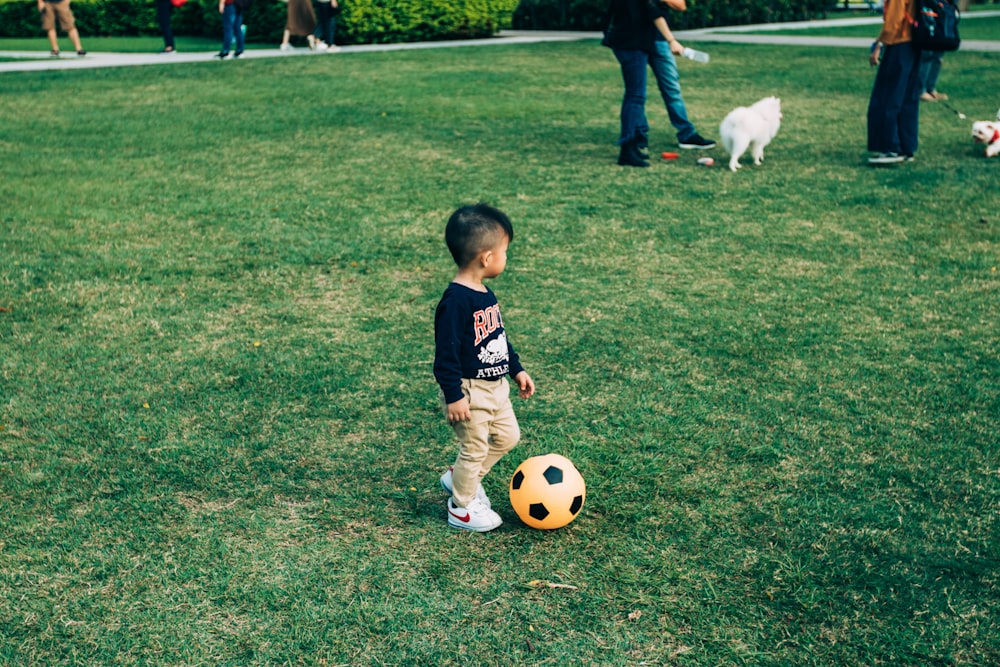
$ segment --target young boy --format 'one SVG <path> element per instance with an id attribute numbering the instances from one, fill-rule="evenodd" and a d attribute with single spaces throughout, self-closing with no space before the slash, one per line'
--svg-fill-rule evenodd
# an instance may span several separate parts
<path id="1" fill-rule="evenodd" d="M 496 296 L 482 281 L 500 276 L 506 266 L 508 245 L 513 240 L 513 229 L 507 215 L 483 203 L 459 208 L 450 216 L 445 233 L 446 243 L 459 269 L 457 275 L 444 293 L 436 309 L 434 374 L 443 394 L 447 417 L 459 440 L 459 452 L 453 466 L 441 476 L 441 485 L 451 496 L 448 501 L 448 524 L 454 527 L 481 532 L 493 530 L 502 524 L 500 516 L 494 512 L 481 484 L 482 479 L 497 461 L 519 442 L 520 430 L 510 401 L 507 375 L 513 376 L 523 399 L 532 396 L 535 390 L 534 382 L 521 366 L 518 355 L 508 342 Z"/>

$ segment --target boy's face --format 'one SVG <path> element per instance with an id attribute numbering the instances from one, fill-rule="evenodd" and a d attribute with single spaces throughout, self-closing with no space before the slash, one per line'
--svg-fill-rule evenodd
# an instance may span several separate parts
<path id="1" fill-rule="evenodd" d="M 505 234 L 498 243 L 491 248 L 484 251 L 481 257 L 483 262 L 484 270 L 484 278 L 492 278 L 498 276 L 504 271 L 507 261 L 507 251 L 509 244 L 509 239 Z"/>

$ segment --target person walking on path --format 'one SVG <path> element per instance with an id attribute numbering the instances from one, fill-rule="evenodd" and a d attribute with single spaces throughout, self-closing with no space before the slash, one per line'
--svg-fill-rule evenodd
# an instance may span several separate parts
<path id="1" fill-rule="evenodd" d="M 70 7 L 70 0 L 38 0 L 38 7 L 41 17 L 42 28 L 46 31 L 53 57 L 58 57 L 60 53 L 56 28 L 56 20 L 58 19 L 59 25 L 68 35 L 73 44 L 78 56 L 85 56 L 86 52 L 82 47 L 78 30 L 75 25 L 75 20 Z"/>
<path id="2" fill-rule="evenodd" d="M 234 36 L 236 41 L 236 51 L 232 57 L 240 57 L 244 50 L 244 34 L 242 29 L 243 13 L 247 0 L 219 0 L 219 11 L 222 16 L 223 36 L 222 48 L 216 57 L 220 59 L 230 59 L 230 49 Z"/>
<path id="3" fill-rule="evenodd" d="M 885 0 L 882 30 L 870 53 L 869 63 L 878 68 L 872 90 L 867 113 L 867 148 L 872 154 L 867 161 L 873 165 L 890 164 L 914 160 L 918 145 L 919 107 L 922 88 L 920 74 L 920 50 L 912 43 L 912 24 L 909 17 L 916 15 L 916 0 Z"/>
<path id="4" fill-rule="evenodd" d="M 317 0 L 316 4 L 317 26 L 314 34 L 322 46 L 324 43 L 329 51 L 339 51 L 339 47 L 335 46 L 336 18 L 340 11 L 340 5 L 338 0 Z"/>
<path id="5" fill-rule="evenodd" d="M 318 46 L 319 42 L 313 33 L 316 28 L 316 17 L 311 0 L 288 0 L 287 21 L 280 46 L 281 50 L 291 50 L 290 37 L 294 35 L 307 37 L 309 48 L 315 50 Z"/>

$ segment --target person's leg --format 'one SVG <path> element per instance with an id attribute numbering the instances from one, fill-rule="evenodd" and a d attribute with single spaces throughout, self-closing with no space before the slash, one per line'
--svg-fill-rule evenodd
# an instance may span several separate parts
<path id="1" fill-rule="evenodd" d="M 919 72 L 920 51 L 910 43 L 900 44 L 900 55 L 903 62 L 902 68 L 905 85 L 899 112 L 898 125 L 900 152 L 904 155 L 911 156 L 916 154 L 918 146 L 920 98 L 922 90 Z"/>
<path id="2" fill-rule="evenodd" d="M 648 124 L 645 113 L 646 90 L 648 57 L 645 52 L 638 50 L 623 50 L 615 49 L 614 53 L 621 66 L 624 88 L 624 92 L 621 110 L 621 130 L 617 145 L 622 145 L 640 140 L 644 140 L 648 131 Z"/>
<path id="3" fill-rule="evenodd" d="M 56 56 L 59 52 L 58 40 L 56 30 L 56 16 L 55 9 L 52 3 L 45 2 L 40 13 L 42 31 L 45 31 L 50 44 L 51 53 Z"/>
<path id="4" fill-rule="evenodd" d="M 482 474 L 483 464 L 489 454 L 490 426 L 493 412 L 481 404 L 483 392 L 473 381 L 462 380 L 463 392 L 469 399 L 472 419 L 464 422 L 456 422 L 452 426 L 459 443 L 459 452 L 453 465 L 452 476 L 452 497 L 455 507 L 468 507 L 476 497 Z"/>
<path id="5" fill-rule="evenodd" d="M 332 43 L 328 34 L 329 28 L 329 21 L 331 13 L 331 6 L 330 2 L 319 2 L 315 5 L 317 20 L 317 24 L 313 34 L 320 40 L 328 44 Z"/>
<path id="6" fill-rule="evenodd" d="M 235 34 L 236 42 L 236 55 L 242 54 L 245 48 L 245 37 L 243 27 L 243 13 L 241 9 L 233 5 L 234 9 L 233 26 L 233 30 Z"/>
<path id="7" fill-rule="evenodd" d="M 172 5 L 170 0 L 156 0 L 157 19 L 159 24 L 164 41 L 164 51 L 175 51 L 175 44 L 171 24 Z"/>
<path id="8" fill-rule="evenodd" d="M 232 3 L 224 6 L 222 17 L 223 36 L 222 47 L 219 55 L 224 55 L 229 53 L 232 44 L 233 36 L 233 23 L 235 12 L 235 7 Z"/>
<path id="9" fill-rule="evenodd" d="M 494 416 L 490 426 L 489 445 L 488 453 L 482 464 L 480 478 L 485 477 L 499 460 L 518 444 L 520 440 L 520 430 L 510 398 L 510 385 L 506 379 L 496 383 L 493 393 Z"/>
<path id="10" fill-rule="evenodd" d="M 901 153 L 899 121 L 907 91 L 913 81 L 919 81 L 919 69 L 916 65 L 913 47 L 907 43 L 894 45 L 888 45 L 883 48 L 881 60 L 876 73 L 867 113 L 867 126 L 868 134 L 867 147 L 869 151 L 882 153 L 889 152 Z"/>
<path id="11" fill-rule="evenodd" d="M 925 54 L 928 58 L 928 66 L 923 80 L 924 86 L 924 90 L 932 94 L 937 94 L 937 82 L 941 71 L 943 52 L 939 51 L 930 51 L 928 52 L 922 52 L 921 59 L 921 66 L 923 63 Z"/>
<path id="12" fill-rule="evenodd" d="M 85 53 L 82 47 L 81 40 L 79 34 L 78 29 L 74 27 L 74 28 L 68 31 L 68 35 L 77 53 Z"/>
<path id="13" fill-rule="evenodd" d="M 695 127 L 688 118 L 679 83 L 679 74 L 675 57 L 670 51 L 668 43 L 664 40 L 656 39 L 654 46 L 654 52 L 650 55 L 649 64 L 653 71 L 656 82 L 667 111 L 671 123 L 676 130 L 678 140 L 682 142 L 694 136 L 697 132 Z"/>

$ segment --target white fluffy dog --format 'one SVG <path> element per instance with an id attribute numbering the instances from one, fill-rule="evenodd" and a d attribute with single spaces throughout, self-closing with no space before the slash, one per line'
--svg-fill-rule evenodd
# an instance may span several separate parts
<path id="1" fill-rule="evenodd" d="M 972 124 L 972 136 L 976 142 L 986 145 L 985 152 L 986 157 L 994 157 L 1000 154 L 1000 111 L 997 112 L 997 122 L 981 121 L 977 121 Z"/>
<path id="2" fill-rule="evenodd" d="M 722 144 L 731 157 L 729 163 L 730 170 L 734 172 L 742 166 L 738 160 L 749 147 L 756 166 L 763 162 L 763 150 L 777 134 L 783 117 L 780 107 L 780 99 L 772 96 L 763 99 L 748 107 L 739 107 L 730 112 L 721 123 L 720 130 Z"/>

